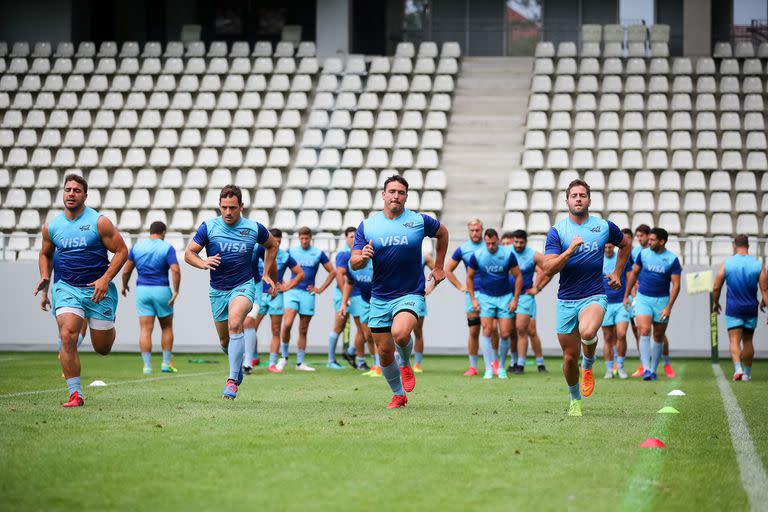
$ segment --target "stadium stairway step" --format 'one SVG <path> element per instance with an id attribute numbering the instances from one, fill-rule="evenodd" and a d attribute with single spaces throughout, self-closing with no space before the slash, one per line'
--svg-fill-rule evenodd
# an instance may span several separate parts
<path id="1" fill-rule="evenodd" d="M 519 165 L 525 133 L 525 117 L 533 72 L 533 58 L 503 58 L 469 57 L 463 59 L 454 97 L 452 112 L 443 152 L 442 165 L 448 179 L 444 210 L 441 216 L 442 221 L 449 229 L 456 243 L 466 238 L 466 221 L 472 217 L 480 217 L 487 227 L 500 228 L 509 172 Z"/>

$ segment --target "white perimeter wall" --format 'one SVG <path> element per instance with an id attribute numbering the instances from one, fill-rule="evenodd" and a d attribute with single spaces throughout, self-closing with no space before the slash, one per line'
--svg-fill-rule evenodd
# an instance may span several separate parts
<path id="1" fill-rule="evenodd" d="M 345 54 L 349 53 L 351 14 L 351 0 L 317 0 L 316 23 L 316 47 L 318 57 L 323 58 L 335 56 L 339 53 Z"/>
<path id="2" fill-rule="evenodd" d="M 33 262 L 4 263 L 0 264 L 0 281 L 3 291 L 0 306 L 3 333 L 0 337 L 0 350 L 53 350 L 57 335 L 55 322 L 50 312 L 46 313 L 39 310 L 39 300 L 31 294 L 38 280 L 37 264 Z M 208 277 L 206 272 L 193 269 L 182 263 L 182 286 L 175 312 L 176 351 L 210 352 L 218 349 L 218 341 L 212 322 L 208 298 Z M 464 298 L 445 280 L 428 299 L 429 313 L 425 325 L 426 353 L 465 354 L 467 329 L 464 311 Z M 709 356 L 709 334 L 708 299 L 706 295 L 688 296 L 684 289 L 674 308 L 668 333 L 673 353 L 704 356 Z M 551 283 L 537 299 L 539 332 L 546 355 L 561 353 L 555 333 L 555 307 L 556 283 Z M 114 351 L 138 351 L 138 325 L 133 293 L 126 298 L 120 297 L 117 315 L 117 338 Z M 332 324 L 332 287 L 317 299 L 316 315 L 310 326 L 308 351 L 321 353 L 327 351 L 327 336 Z M 768 330 L 765 324 L 765 315 L 761 313 L 755 338 L 758 357 L 768 351 Z M 259 330 L 259 351 L 268 350 L 269 330 L 268 323 L 264 322 Z M 720 326 L 720 342 L 721 354 L 727 354 L 728 339 L 722 316 Z M 635 354 L 635 342 L 630 334 L 630 355 Z M 159 329 L 155 329 L 155 348 L 159 351 Z M 326 273 L 321 268 L 317 283 L 322 282 Z M 90 351 L 90 343 L 86 340 L 83 348 Z M 120 290 L 119 278 L 114 282 Z M 298 327 L 296 322 L 294 336 Z"/>

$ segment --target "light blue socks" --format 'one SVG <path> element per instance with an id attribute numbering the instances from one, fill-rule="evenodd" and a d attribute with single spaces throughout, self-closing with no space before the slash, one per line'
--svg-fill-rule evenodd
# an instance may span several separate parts
<path id="1" fill-rule="evenodd" d="M 576 384 L 572 386 L 568 386 L 568 388 L 571 400 L 577 400 L 581 399 L 580 386 L 578 382 Z"/>
<path id="2" fill-rule="evenodd" d="M 237 381 L 240 373 L 245 349 L 245 344 L 244 333 L 238 333 L 236 334 L 230 333 L 229 339 L 228 352 L 229 367 L 230 371 L 229 375 L 229 379 Z"/>
<path id="3" fill-rule="evenodd" d="M 485 370 L 491 370 L 493 361 L 495 360 L 494 353 L 492 346 L 492 342 L 490 337 L 480 336 L 480 347 L 483 355 Z"/>
<path id="4" fill-rule="evenodd" d="M 623 369 L 624 368 L 624 364 L 625 358 L 623 357 L 619 356 L 616 358 L 616 362 L 619 369 Z"/>
<path id="5" fill-rule="evenodd" d="M 305 351 L 303 350 L 298 350 L 297 353 L 297 360 L 296 362 L 297 366 L 303 364 L 304 362 L 305 355 Z"/>
<path id="6" fill-rule="evenodd" d="M 74 377 L 66 379 L 66 382 L 70 395 L 75 392 L 78 392 L 82 397 L 82 393 L 81 380 L 79 376 L 78 377 Z"/>
<path id="7" fill-rule="evenodd" d="M 278 360 L 278 354 L 273 352 L 270 352 L 269 357 L 269 366 L 274 366 L 277 364 Z"/>
<path id="8" fill-rule="evenodd" d="M 400 367 L 405 367 L 410 366 L 410 358 L 413 348 L 413 339 L 410 339 L 406 345 L 402 346 L 396 343 L 395 345 L 398 353 L 400 357 L 399 364 Z"/>
<path id="9" fill-rule="evenodd" d="M 406 394 L 402 385 L 400 370 L 397 364 L 394 362 L 388 366 L 381 366 L 382 373 L 386 379 L 394 395 L 404 396 Z"/>
<path id="10" fill-rule="evenodd" d="M 640 336 L 640 340 L 639 347 L 641 360 L 644 370 L 651 370 L 651 336 Z"/>
<path id="11" fill-rule="evenodd" d="M 510 349 L 511 341 L 509 338 L 502 338 L 499 343 L 499 358 L 500 364 L 499 362 L 501 368 L 506 368 L 506 363 L 507 355 Z"/>
<path id="12" fill-rule="evenodd" d="M 473 368 L 477 369 L 478 365 L 479 356 L 477 355 L 469 355 L 469 364 L 471 368 Z"/>
<path id="13" fill-rule="evenodd" d="M 651 367 L 651 371 L 655 373 L 663 352 L 663 342 L 658 343 L 654 341 L 652 344 L 652 354 Z"/>
<path id="14" fill-rule="evenodd" d="M 284 342 L 281 342 L 280 346 L 281 352 L 281 357 L 285 359 L 287 359 L 289 354 L 289 344 Z"/>
<path id="15" fill-rule="evenodd" d="M 151 368 L 151 352 L 141 352 L 141 357 L 143 361 L 143 364 L 144 368 Z"/>
<path id="16" fill-rule="evenodd" d="M 166 365 L 170 365 L 171 363 L 172 352 L 170 351 L 162 351 L 162 364 Z"/>
<path id="17" fill-rule="evenodd" d="M 243 367 L 251 367 L 252 362 L 255 358 L 257 339 L 256 329 L 244 329 L 244 352 Z"/>
<path id="18" fill-rule="evenodd" d="M 583 354 L 582 359 L 582 365 L 583 369 L 587 370 L 592 368 L 594 361 L 594 356 L 590 358 Z"/>
<path id="19" fill-rule="evenodd" d="M 414 360 L 415 364 L 421 364 L 423 360 L 423 352 L 414 352 Z"/>
<path id="20" fill-rule="evenodd" d="M 340 334 L 332 331 L 329 335 L 328 356 L 328 362 L 332 362 L 335 361 L 335 352 L 339 335 Z"/>

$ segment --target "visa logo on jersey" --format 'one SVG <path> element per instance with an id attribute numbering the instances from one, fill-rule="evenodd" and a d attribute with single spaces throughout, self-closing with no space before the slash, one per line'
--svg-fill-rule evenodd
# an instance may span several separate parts
<path id="1" fill-rule="evenodd" d="M 84 247 L 88 246 L 85 237 L 76 237 L 74 238 L 65 238 L 61 239 L 60 243 L 62 248 L 66 249 Z"/>
<path id="2" fill-rule="evenodd" d="M 396 236 L 380 237 L 379 240 L 382 246 L 386 247 L 391 246 L 408 245 L 408 239 L 406 235 L 401 236 Z"/>
<path id="3" fill-rule="evenodd" d="M 502 272 L 504 271 L 504 267 L 500 265 L 486 265 L 485 268 L 486 272 L 491 273 L 497 273 Z"/>
<path id="4" fill-rule="evenodd" d="M 644 268 L 650 272 L 658 273 L 662 273 L 662 274 L 666 272 L 666 268 L 664 266 L 660 265 L 645 265 Z"/>
<path id="5" fill-rule="evenodd" d="M 238 242 L 219 242 L 220 252 L 241 253 L 246 252 L 246 244 Z"/>
<path id="6" fill-rule="evenodd" d="M 596 252 L 600 250 L 598 242 L 596 241 L 591 242 L 585 241 L 583 244 L 578 247 L 577 252 Z"/>

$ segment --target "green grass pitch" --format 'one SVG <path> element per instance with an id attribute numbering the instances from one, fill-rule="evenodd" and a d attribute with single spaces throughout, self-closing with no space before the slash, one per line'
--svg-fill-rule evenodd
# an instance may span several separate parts
<path id="1" fill-rule="evenodd" d="M 192 364 L 187 361 L 200 356 L 175 355 L 179 374 L 143 377 L 139 355 L 83 356 L 83 383 L 102 378 L 109 386 L 85 389 L 86 407 L 68 410 L 59 407 L 67 394 L 54 353 L 0 353 L 0 510 L 398 510 L 697 510 L 746 510 L 750 507 L 741 483 L 723 405 L 709 361 L 676 359 L 677 379 L 646 383 L 637 380 L 603 381 L 603 363 L 596 364 L 596 391 L 584 401 L 584 418 L 566 417 L 568 397 L 558 359 L 548 358 L 549 375 L 529 371 L 506 381 L 462 377 L 466 358 L 429 356 L 405 410 L 385 411 L 390 395 L 384 380 L 364 377 L 354 370 L 327 371 L 318 355 L 309 359 L 319 367 L 313 375 L 288 369 L 284 375 L 269 375 L 263 366 L 245 379 L 236 402 L 219 398 L 228 370 L 223 354 L 203 356 L 220 364 Z M 731 383 L 764 466 L 768 466 L 768 361 L 756 362 L 751 383 Z M 661 438 L 668 446 L 660 451 L 637 447 L 649 436 Z M 677 415 L 656 414 L 666 404 L 681 410 Z M 668 397 L 668 390 L 683 389 L 688 396 Z M 723 361 L 722 368 L 730 376 L 731 364 Z M 152 361 L 159 371 L 159 356 Z"/>

